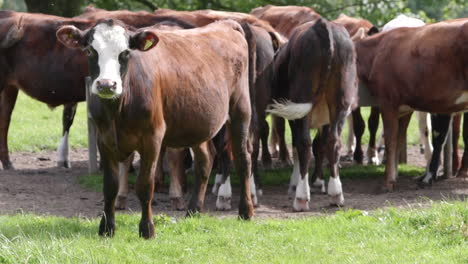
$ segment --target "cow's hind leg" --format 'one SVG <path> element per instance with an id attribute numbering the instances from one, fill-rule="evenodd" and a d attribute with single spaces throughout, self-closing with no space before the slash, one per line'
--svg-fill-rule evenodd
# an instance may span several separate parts
<path id="1" fill-rule="evenodd" d="M 8 142 L 7 140 L 9 127 L 11 119 L 11 115 L 14 107 L 16 103 L 18 92 L 17 88 L 12 86 L 6 86 L 0 94 L 0 161 L 2 162 L 3 170 L 14 169 L 9 157 Z"/>
<path id="2" fill-rule="evenodd" d="M 325 182 L 323 176 L 323 164 L 325 148 L 325 144 L 323 143 L 324 139 L 323 130 L 323 126 L 317 133 L 313 141 L 312 145 L 312 149 L 315 159 L 315 165 L 312 179 L 313 178 L 315 179 L 312 185 L 315 187 L 321 188 L 320 189 L 322 193 L 326 193 L 325 186 Z"/>
<path id="3" fill-rule="evenodd" d="M 240 178 L 240 183 L 241 187 L 240 191 L 239 212 L 239 217 L 242 219 L 250 219 L 253 215 L 254 211 L 251 197 L 252 193 L 251 186 L 252 176 L 251 171 L 251 148 L 248 141 L 249 137 L 250 107 L 248 103 L 248 99 L 239 99 L 237 104 L 230 111 L 231 124 L 230 129 L 231 129 L 230 133 L 232 137 L 232 147 L 236 169 L 237 172 Z"/>
<path id="4" fill-rule="evenodd" d="M 64 106 L 62 118 L 62 123 L 63 129 L 62 138 L 60 142 L 57 150 L 58 154 L 57 165 L 59 167 L 70 168 L 71 166 L 69 158 L 69 140 L 68 142 L 70 128 L 73 122 L 76 113 L 77 103 L 65 104 Z"/>
<path id="5" fill-rule="evenodd" d="M 379 122 L 380 112 L 378 108 L 376 107 L 371 107 L 371 112 L 368 120 L 369 134 L 369 143 L 367 152 L 368 162 L 369 164 L 374 165 L 380 165 L 380 162 L 377 148 L 376 139 Z"/>
<path id="6" fill-rule="evenodd" d="M 430 140 L 429 136 L 429 132 L 431 128 L 431 126 L 430 119 L 426 118 L 430 115 L 426 112 L 419 112 L 418 110 L 417 114 L 419 130 L 420 142 L 420 151 L 422 155 L 423 153 L 425 157 L 427 162 L 429 162 L 431 158 L 433 150 L 433 147 Z"/>
<path id="7" fill-rule="evenodd" d="M 384 191 L 393 191 L 395 187 L 398 172 L 397 153 L 397 147 L 398 125 L 398 116 L 399 114 L 398 109 L 392 108 L 386 108 L 382 110 L 382 115 L 384 126 L 384 137 L 386 145 L 385 148 L 386 161 L 384 181 Z"/>
<path id="8" fill-rule="evenodd" d="M 432 128 L 432 132 L 433 154 L 426 172 L 421 179 L 423 184 L 432 184 L 435 179 L 436 179 L 437 175 L 437 171 L 439 167 L 440 163 L 441 154 L 445 140 L 446 140 L 447 134 L 451 122 L 451 115 L 443 114 L 431 114 Z"/>
<path id="9" fill-rule="evenodd" d="M 353 120 L 353 127 L 354 133 L 356 140 L 356 145 L 353 158 L 356 163 L 358 164 L 362 164 L 363 162 L 362 138 L 365 128 L 365 123 L 362 117 L 359 107 L 352 112 Z"/>
<path id="10" fill-rule="evenodd" d="M 461 164 L 461 167 L 457 174 L 457 177 L 465 178 L 468 177 L 468 113 L 464 113 L 463 116 L 463 136 L 464 146 L 464 151 Z"/>
<path id="11" fill-rule="evenodd" d="M 129 169 L 134 158 L 134 153 L 133 153 L 123 162 L 119 162 L 118 167 L 119 186 L 117 198 L 115 205 L 116 210 L 125 210 L 127 207 L 128 185 L 128 179 Z"/>
<path id="12" fill-rule="evenodd" d="M 184 161 L 186 154 L 185 149 L 166 148 L 166 153 L 169 161 L 170 173 L 170 178 L 169 197 L 171 201 L 172 208 L 176 210 L 185 210 L 185 203 L 183 195 L 183 190 L 182 186 L 181 179 L 183 179 L 185 175 Z"/>
<path id="13" fill-rule="evenodd" d="M 304 211 L 309 210 L 310 193 L 310 189 L 308 177 L 308 173 L 309 163 L 312 155 L 311 150 L 311 144 L 310 133 L 308 119 L 306 116 L 306 118 L 294 120 L 289 121 L 292 132 L 293 145 L 297 150 L 297 154 L 299 163 L 299 167 L 300 177 L 297 184 L 293 206 L 293 211 Z"/>
<path id="14" fill-rule="evenodd" d="M 291 164 L 291 161 L 288 149 L 286 144 L 285 137 L 285 121 L 283 118 L 274 116 L 272 117 L 273 121 L 273 130 L 275 130 L 277 136 L 277 140 L 279 147 L 279 160 L 284 164 L 282 165 L 287 165 Z"/>
<path id="15" fill-rule="evenodd" d="M 212 167 L 215 153 L 215 149 L 211 140 L 210 140 L 203 143 L 198 146 L 192 148 L 194 153 L 195 171 L 196 178 L 193 192 L 189 203 L 187 212 L 187 216 L 191 216 L 200 212 L 203 208 L 206 190 L 209 177 Z"/>

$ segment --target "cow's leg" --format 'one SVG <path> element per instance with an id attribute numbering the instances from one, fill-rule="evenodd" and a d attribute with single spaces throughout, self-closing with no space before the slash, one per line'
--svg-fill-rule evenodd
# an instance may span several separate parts
<path id="1" fill-rule="evenodd" d="M 399 120 L 399 124 L 397 142 L 398 142 L 397 149 L 397 157 L 400 157 L 400 153 L 401 155 L 404 150 L 405 152 L 406 145 L 407 139 L 406 141 L 407 135 L 407 130 L 410 120 L 411 120 L 412 112 L 408 112 L 410 113 L 406 113 L 402 116 L 400 116 Z M 404 154 L 404 159 L 405 161 L 401 163 L 406 163 L 406 154 Z"/>
<path id="2" fill-rule="evenodd" d="M 326 154 L 329 161 L 331 174 L 330 179 L 328 185 L 328 194 L 332 199 L 331 205 L 344 206 L 344 198 L 342 188 L 342 186 L 339 175 L 339 165 L 341 142 L 340 136 L 342 131 L 342 128 L 346 119 L 347 114 L 347 110 L 341 110 L 334 116 L 332 112 L 329 119 L 332 120 L 331 125 L 324 128 L 324 133 L 327 137 L 326 138 Z"/>
<path id="3" fill-rule="evenodd" d="M 260 130 L 258 130 L 254 132 L 253 141 L 253 149 L 251 157 L 252 157 L 252 170 L 255 181 L 257 184 L 256 188 L 259 188 L 259 193 L 262 193 L 262 189 L 261 178 L 259 174 L 258 165 L 259 146 L 260 140 L 259 134 Z M 254 202 L 255 207 L 256 206 L 256 202 Z"/>
<path id="4" fill-rule="evenodd" d="M 312 143 L 312 149 L 315 159 L 315 165 L 313 174 L 314 182 L 311 184 L 315 187 L 316 187 L 320 188 L 322 193 L 326 193 L 325 184 L 325 182 L 323 178 L 323 164 L 325 149 L 325 145 L 323 141 L 325 135 L 323 135 L 324 132 L 322 127 L 317 133 Z"/>
<path id="5" fill-rule="evenodd" d="M 301 178 L 300 173 L 300 169 L 298 155 L 297 150 L 294 146 L 293 149 L 293 169 L 292 173 L 290 177 L 290 181 L 289 185 L 288 194 L 291 196 L 295 196 L 296 189 L 300 178 Z"/>
<path id="6" fill-rule="evenodd" d="M 363 162 L 362 138 L 365 128 L 365 124 L 360 111 L 360 108 L 356 108 L 352 113 L 353 119 L 353 127 L 354 133 L 356 140 L 356 145 L 354 153 L 354 161 L 358 164 L 362 164 Z"/>
<path id="7" fill-rule="evenodd" d="M 134 158 L 134 153 L 132 153 L 128 158 L 128 159 L 123 162 L 119 162 L 118 167 L 119 186 L 117 198 L 115 205 L 116 210 L 125 210 L 127 206 L 128 186 L 128 175 L 130 170 L 129 169 Z"/>
<path id="8" fill-rule="evenodd" d="M 282 165 L 287 165 L 291 164 L 291 161 L 288 149 L 286 144 L 285 137 L 285 121 L 283 118 L 272 116 L 273 122 L 273 129 L 276 131 L 279 148 L 279 160 L 284 164 Z"/>
<path id="9" fill-rule="evenodd" d="M 464 148 L 464 152 L 463 154 L 461 167 L 457 174 L 457 177 L 461 177 L 463 178 L 468 177 L 468 113 L 464 113 L 463 116 L 463 139 L 465 147 Z"/>
<path id="10" fill-rule="evenodd" d="M 239 217 L 242 219 L 249 219 L 253 216 L 254 212 L 252 200 L 251 177 L 252 177 L 251 170 L 251 149 L 249 140 L 250 107 L 247 100 L 240 99 L 237 105 L 232 108 L 230 115 L 231 120 L 230 133 L 232 140 L 232 147 L 236 169 L 236 171 L 240 178 L 240 186 Z"/>
<path id="11" fill-rule="evenodd" d="M 76 113 L 77 103 L 65 104 L 64 106 L 62 118 L 62 123 L 63 129 L 62 138 L 60 142 L 57 150 L 58 154 L 57 165 L 59 167 L 70 168 L 71 166 L 69 159 L 69 140 L 68 142 L 70 128 L 73 122 Z"/>
<path id="12" fill-rule="evenodd" d="M 154 224 L 152 218 L 152 209 L 151 207 L 153 199 L 155 182 L 155 173 L 161 149 L 161 145 L 164 133 L 164 129 L 158 129 L 159 133 L 154 135 L 150 142 L 153 144 L 145 144 L 140 151 L 141 163 L 140 173 L 137 178 L 135 186 L 136 192 L 140 202 L 142 213 L 139 225 L 139 236 L 148 239 L 154 237 Z"/>
<path id="13" fill-rule="evenodd" d="M 451 119 L 451 115 L 441 114 L 431 114 L 432 128 L 432 133 L 433 153 L 429 165 L 425 174 L 422 178 L 422 184 L 431 184 L 436 179 L 437 175 L 437 171 L 439 167 L 441 155 L 444 143 L 446 139 L 450 124 Z"/>
<path id="14" fill-rule="evenodd" d="M 431 126 L 430 119 L 427 118 L 429 114 L 430 113 L 424 112 L 419 112 L 418 110 L 417 114 L 419 129 L 419 134 L 420 150 L 421 154 L 424 154 L 426 161 L 429 162 L 431 158 L 433 149 L 433 147 L 429 138 L 429 132 L 431 128 Z"/>
<path id="15" fill-rule="evenodd" d="M 308 175 L 308 171 L 310 159 L 312 154 L 311 151 L 311 143 L 309 126 L 308 121 L 308 117 L 296 120 L 289 121 L 292 132 L 293 141 L 293 145 L 297 150 L 299 166 L 300 177 L 296 188 L 295 197 L 293 204 L 293 211 L 304 211 L 309 210 L 310 193 L 310 189 Z"/>
<path id="16" fill-rule="evenodd" d="M 99 229 L 99 235 L 112 237 L 114 235 L 115 225 L 115 202 L 118 192 L 119 186 L 118 167 L 118 163 L 116 159 L 110 154 L 111 152 L 108 148 L 98 142 L 99 149 L 103 174 L 103 183 L 104 205 L 104 211 L 100 222 Z"/>
<path id="17" fill-rule="evenodd" d="M 260 140 L 262 148 L 262 154 L 261 158 L 262 162 L 262 165 L 267 168 L 271 167 L 272 163 L 272 158 L 269 150 L 268 143 L 269 130 L 269 126 L 264 117 L 261 119 L 259 123 L 260 127 L 259 128 L 259 132 Z M 258 188 L 260 189 L 261 186 L 259 184 Z"/>
<path id="18" fill-rule="evenodd" d="M 346 141 L 346 157 L 352 157 L 356 148 L 356 138 L 354 132 L 353 117 L 354 116 L 350 115 L 347 117 L 348 133 Z"/>
<path id="19" fill-rule="evenodd" d="M 230 156 L 227 144 L 228 139 L 227 135 L 227 125 L 224 125 L 218 133 L 213 139 L 214 146 L 216 150 L 217 155 L 216 156 L 217 172 L 214 184 L 212 190 L 213 194 L 217 195 L 216 208 L 218 210 L 230 210 L 231 208 L 232 190 L 229 173 L 230 169 Z"/>
<path id="20" fill-rule="evenodd" d="M 198 146 L 192 148 L 193 152 L 194 152 L 195 172 L 196 179 L 195 180 L 194 189 L 188 206 L 187 215 L 188 216 L 199 213 L 203 208 L 206 190 L 209 177 L 212 167 L 214 159 L 215 153 L 216 152 L 213 144 L 211 140 L 203 143 Z"/>
<path id="21" fill-rule="evenodd" d="M 381 163 L 380 162 L 378 154 L 376 142 L 376 138 L 379 122 L 380 112 L 378 108 L 376 107 L 371 107 L 371 110 L 370 115 L 368 120 L 369 132 L 369 143 L 367 152 L 368 162 L 370 164 L 374 165 L 378 165 Z"/>
<path id="22" fill-rule="evenodd" d="M 7 140 L 9 127 L 11 119 L 11 115 L 17 100 L 18 90 L 16 87 L 10 86 L 6 86 L 0 94 L 0 161 L 2 162 L 3 170 L 14 169 L 9 157 L 8 142 Z"/>
<path id="23" fill-rule="evenodd" d="M 170 174 L 170 178 L 169 197 L 171 201 L 173 209 L 178 210 L 185 210 L 185 203 L 183 195 L 183 190 L 181 180 L 185 175 L 184 161 L 186 153 L 184 149 L 166 148 L 166 152 L 169 162 Z"/>
<path id="24" fill-rule="evenodd" d="M 156 167 L 155 172 L 155 188 L 154 186 L 155 192 L 162 193 L 164 192 L 164 179 L 165 175 L 163 167 L 164 157 L 166 153 L 166 147 L 162 146 L 159 152 L 159 158 L 158 158 Z"/>
<path id="25" fill-rule="evenodd" d="M 453 162 L 452 163 L 452 171 L 456 174 L 460 168 L 460 163 L 461 163 L 458 143 L 460 135 L 461 115 L 462 114 L 455 114 L 453 117 L 452 125 L 452 129 L 453 137 L 452 144 L 453 148 L 452 157 Z"/>
<path id="26" fill-rule="evenodd" d="M 392 191 L 394 190 L 398 173 L 397 150 L 398 124 L 398 120 L 399 114 L 398 109 L 390 108 L 382 109 L 382 115 L 384 126 L 384 137 L 386 144 L 385 149 L 386 161 L 384 181 L 384 191 Z"/>

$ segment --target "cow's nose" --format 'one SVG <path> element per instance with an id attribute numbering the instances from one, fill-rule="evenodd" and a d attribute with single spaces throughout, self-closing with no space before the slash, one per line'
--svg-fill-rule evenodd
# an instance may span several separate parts
<path id="1" fill-rule="evenodd" d="M 116 89 L 116 82 L 108 79 L 102 79 L 98 81 L 97 81 L 96 85 L 97 87 L 99 92 L 114 92 Z"/>

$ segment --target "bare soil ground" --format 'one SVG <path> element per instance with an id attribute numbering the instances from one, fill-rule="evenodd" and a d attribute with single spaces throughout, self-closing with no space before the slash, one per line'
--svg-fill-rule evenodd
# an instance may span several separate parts
<path id="1" fill-rule="evenodd" d="M 11 171 L 0 170 L 0 214 L 12 214 L 20 212 L 28 212 L 47 215 L 95 217 L 101 214 L 103 206 L 102 193 L 85 189 L 76 183 L 79 176 L 87 175 L 87 149 L 81 149 L 71 150 L 72 169 L 56 168 L 56 151 L 33 153 L 27 153 L 21 152 L 12 154 L 12 161 L 17 170 Z M 454 199 L 461 200 L 466 200 L 468 196 L 468 179 L 454 178 L 436 182 L 432 187 L 423 189 L 419 188 L 415 180 L 408 177 L 400 177 L 397 189 L 394 193 L 381 193 L 377 192 L 383 181 L 383 177 L 360 179 L 342 179 L 346 204 L 346 208 L 365 210 L 370 210 L 392 206 L 400 207 L 417 206 L 425 206 L 433 201 Z M 310 212 L 298 213 L 292 212 L 292 200 L 287 194 L 287 186 L 266 187 L 263 191 L 263 196 L 259 198 L 261 204 L 256 210 L 256 216 L 262 218 L 291 218 L 335 212 L 337 209 L 329 206 L 329 198 L 315 190 L 311 197 Z M 207 195 L 205 203 L 205 212 L 219 217 L 233 216 L 237 215 L 238 189 L 234 188 L 233 210 L 225 212 L 215 212 L 215 205 L 216 197 L 207 191 Z M 163 213 L 172 216 L 178 217 L 183 216 L 185 212 L 173 211 L 167 193 L 157 193 L 153 209 L 155 214 Z M 408 164 L 424 167 L 425 163 L 423 156 L 419 154 L 417 147 L 408 147 Z M 139 211 L 139 201 L 132 190 L 129 199 L 129 207 L 126 212 Z"/>

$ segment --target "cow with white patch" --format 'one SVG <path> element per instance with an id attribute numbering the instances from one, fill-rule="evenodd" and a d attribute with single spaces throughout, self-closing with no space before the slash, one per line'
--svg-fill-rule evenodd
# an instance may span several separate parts
<path id="1" fill-rule="evenodd" d="M 292 137 L 295 156 L 298 162 L 293 169 L 299 172 L 293 205 L 294 211 L 304 211 L 309 209 L 310 191 L 308 176 L 309 163 L 311 158 L 311 142 L 309 130 L 313 128 L 322 128 L 325 149 L 319 150 L 324 152 L 330 162 L 331 175 L 328 185 L 328 193 L 332 198 L 332 204 L 340 206 L 344 204 L 344 197 L 338 170 L 340 143 L 340 136 L 343 124 L 347 116 L 356 105 L 357 101 L 357 84 L 354 46 L 348 33 L 343 26 L 328 22 L 324 19 L 318 19 L 317 21 L 309 22 L 297 27 L 293 33 L 287 45 L 280 49 L 270 69 L 273 102 L 269 107 L 268 112 L 289 120 L 292 132 Z"/>
<path id="2" fill-rule="evenodd" d="M 187 30 L 161 31 L 150 28 L 136 31 L 117 20 L 102 20 L 89 29 L 80 30 L 72 26 L 61 27 L 57 32 L 58 39 L 67 47 L 87 50 L 92 81 L 91 112 L 98 130 L 98 141 L 104 173 L 104 212 L 99 229 L 99 235 L 113 236 L 115 228 L 115 202 L 119 186 L 118 163 L 126 160 L 135 150 L 141 155 L 141 168 L 135 187 L 142 209 L 142 216 L 139 227 L 139 235 L 149 239 L 154 236 L 151 205 L 154 185 L 154 172 L 161 146 L 176 147 L 191 147 L 194 153 L 196 181 L 188 207 L 188 216 L 202 210 L 209 175 L 212 167 L 213 147 L 210 140 L 229 119 L 236 168 L 241 180 L 241 194 L 239 206 L 239 216 L 244 219 L 250 219 L 254 213 L 250 193 L 250 153 L 247 147 L 247 142 L 250 119 L 250 105 L 248 83 L 248 51 L 242 28 L 238 23 L 231 21 L 221 21 L 202 28 Z"/>

